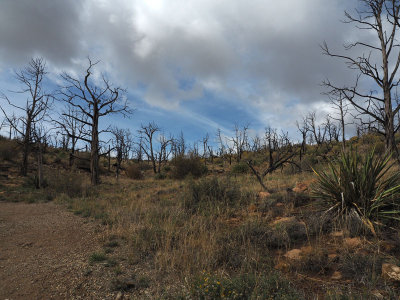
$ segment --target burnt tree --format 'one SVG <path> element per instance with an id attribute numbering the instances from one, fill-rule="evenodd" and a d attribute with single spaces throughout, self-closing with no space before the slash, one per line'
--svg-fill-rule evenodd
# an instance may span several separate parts
<path id="1" fill-rule="evenodd" d="M 360 55 L 353 55 L 341 54 L 331 51 L 326 42 L 322 45 L 323 54 L 343 60 L 351 70 L 356 70 L 357 74 L 354 83 L 350 85 L 337 85 L 328 80 L 323 81 L 329 93 L 336 97 L 343 96 L 361 115 L 371 118 L 376 125 L 374 129 L 385 137 L 386 150 L 393 153 L 399 159 L 399 155 L 395 140 L 395 133 L 399 128 L 399 124 L 395 124 L 395 117 L 400 109 L 400 105 L 396 103 L 396 90 L 400 83 L 398 72 L 400 64 L 399 22 L 400 0 L 360 0 L 361 4 L 360 8 L 353 15 L 345 11 L 346 23 L 354 24 L 357 29 L 370 31 L 375 37 L 368 40 L 357 40 L 345 45 L 345 50 L 353 50 Z M 361 87 L 360 81 L 365 79 L 369 80 L 370 84 L 365 88 Z"/>
<path id="2" fill-rule="evenodd" d="M 89 137 L 80 137 L 80 139 L 90 144 L 90 162 L 91 184 L 96 186 L 99 182 L 99 170 L 100 142 L 99 135 L 107 130 L 100 130 L 100 120 L 104 117 L 113 114 L 121 114 L 125 116 L 132 113 L 127 104 L 127 100 L 125 96 L 126 91 L 119 87 L 114 87 L 102 73 L 99 84 L 93 78 L 94 67 L 98 62 L 94 63 L 88 58 L 89 65 L 85 72 L 84 78 L 78 78 L 66 73 L 61 74 L 65 84 L 60 90 L 61 100 L 65 102 L 75 110 L 77 110 L 88 118 L 86 119 L 77 117 L 70 113 L 64 113 L 65 116 L 76 120 L 89 128 Z"/>
<path id="3" fill-rule="evenodd" d="M 53 97 L 43 86 L 46 74 L 46 64 L 43 58 L 32 58 L 28 65 L 23 69 L 15 73 L 15 77 L 21 86 L 21 89 L 17 91 L 13 91 L 13 93 L 27 95 L 27 99 L 24 106 L 15 105 L 15 101 L 10 100 L 8 96 L 3 93 L 0 94 L 0 97 L 7 101 L 10 106 L 15 109 L 22 112 L 21 117 L 9 116 L 3 107 L 0 107 L 10 127 L 10 137 L 12 127 L 21 137 L 23 153 L 22 162 L 20 172 L 22 176 L 26 176 L 28 171 L 28 158 L 31 151 L 33 140 L 33 127 L 44 119 L 52 102 Z"/>

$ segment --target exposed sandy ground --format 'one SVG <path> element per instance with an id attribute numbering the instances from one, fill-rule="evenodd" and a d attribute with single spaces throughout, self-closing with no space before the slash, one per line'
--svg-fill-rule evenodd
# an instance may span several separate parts
<path id="1" fill-rule="evenodd" d="M 100 267 L 91 268 L 88 261 L 89 255 L 102 247 L 99 238 L 102 233 L 102 227 L 94 222 L 79 217 L 52 203 L 37 203 L 33 204 L 0 202 L 0 300 L 9 299 L 115 299 L 115 293 L 110 291 L 108 279 L 101 275 Z"/>

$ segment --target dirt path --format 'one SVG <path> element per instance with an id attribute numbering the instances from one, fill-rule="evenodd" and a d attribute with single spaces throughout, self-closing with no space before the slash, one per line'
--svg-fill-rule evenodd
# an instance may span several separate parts
<path id="1" fill-rule="evenodd" d="M 52 203 L 39 203 L 33 204 L 0 202 L 0 300 L 9 299 L 115 299 L 115 293 L 111 293 L 105 277 L 95 275 L 98 271 L 92 269 L 88 261 L 89 255 L 102 247 L 99 238 L 102 230 L 101 226 L 73 214 Z"/>

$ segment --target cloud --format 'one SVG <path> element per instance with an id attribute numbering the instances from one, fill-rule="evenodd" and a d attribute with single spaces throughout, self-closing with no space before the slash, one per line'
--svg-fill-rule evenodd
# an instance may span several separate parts
<path id="1" fill-rule="evenodd" d="M 267 0 L 218 0 L 172 0 L 168 1 L 156 0 L 91 0 L 75 1 L 53 0 L 2 0 L 0 15 L 0 68 L 7 68 L 24 65 L 30 56 L 39 55 L 44 56 L 53 72 L 64 70 L 79 72 L 85 65 L 85 57 L 89 55 L 102 61 L 102 67 L 114 81 L 135 91 L 148 105 L 169 110 L 179 110 L 182 102 L 199 101 L 210 94 L 229 100 L 230 105 L 241 106 L 255 115 L 255 119 L 276 124 L 290 123 L 303 107 L 309 107 L 322 101 L 320 82 L 326 77 L 339 80 L 350 80 L 350 75 L 343 75 L 343 65 L 322 55 L 319 46 L 324 40 L 335 46 L 354 35 L 353 27 L 340 23 L 344 10 L 355 7 L 358 1 L 285 0 L 279 1 Z M 208 120 L 206 116 L 194 119 Z"/>

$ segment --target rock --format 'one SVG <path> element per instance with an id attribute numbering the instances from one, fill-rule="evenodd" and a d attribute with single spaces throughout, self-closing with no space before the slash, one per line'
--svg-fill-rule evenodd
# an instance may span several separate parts
<path id="1" fill-rule="evenodd" d="M 251 204 L 248 208 L 248 211 L 250 212 L 254 212 L 258 209 L 257 208 L 255 204 Z"/>
<path id="2" fill-rule="evenodd" d="M 259 192 L 258 195 L 259 198 L 264 199 L 270 197 L 271 194 L 268 192 Z"/>
<path id="3" fill-rule="evenodd" d="M 370 293 L 378 299 L 384 299 L 384 296 L 377 290 L 375 290 Z"/>
<path id="4" fill-rule="evenodd" d="M 345 238 L 344 241 L 343 240 L 345 246 L 351 249 L 357 248 L 358 247 L 362 245 L 362 242 L 360 238 L 356 237 L 354 238 Z"/>
<path id="5" fill-rule="evenodd" d="M 281 271 L 288 271 L 290 266 L 288 263 L 280 261 L 280 262 L 277 263 L 274 267 L 274 269 Z"/>
<path id="6" fill-rule="evenodd" d="M 337 271 L 336 271 L 332 274 L 331 279 L 334 280 L 338 280 L 342 279 L 342 275 L 341 272 Z"/>
<path id="7" fill-rule="evenodd" d="M 287 259 L 294 260 L 300 260 L 301 258 L 302 250 L 298 249 L 293 249 L 289 251 L 283 256 L 286 257 Z"/>
<path id="8" fill-rule="evenodd" d="M 397 266 L 393 264 L 385 263 L 383 264 L 382 265 L 382 277 L 386 279 L 398 282 L 400 282 L 400 267 Z"/>
<path id="9" fill-rule="evenodd" d="M 330 253 L 332 254 L 328 254 L 328 258 L 333 261 L 334 260 L 339 256 L 335 253 Z"/>
<path id="10" fill-rule="evenodd" d="M 272 222 L 272 225 L 275 225 L 283 223 L 296 221 L 296 219 L 293 215 L 293 217 L 284 217 L 278 218 Z"/>
<path id="11" fill-rule="evenodd" d="M 119 291 L 115 299 L 116 300 L 122 300 L 123 298 L 123 294 L 120 292 Z"/>
<path id="12" fill-rule="evenodd" d="M 343 237 L 344 236 L 344 232 L 342 231 L 336 231 L 331 233 L 332 237 Z"/>
<path id="13" fill-rule="evenodd" d="M 310 255 L 313 251 L 312 247 L 310 246 L 304 246 L 300 248 L 301 252 L 303 256 L 306 255 Z"/>
<path id="14" fill-rule="evenodd" d="M 308 190 L 308 185 L 307 185 L 304 183 L 297 183 L 295 187 L 292 190 L 293 192 L 298 193 L 303 193 Z"/>

